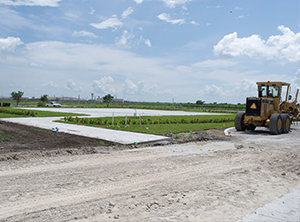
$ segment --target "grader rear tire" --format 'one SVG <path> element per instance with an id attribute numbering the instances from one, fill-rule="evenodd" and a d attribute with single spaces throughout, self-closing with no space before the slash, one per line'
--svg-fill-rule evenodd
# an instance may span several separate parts
<path id="1" fill-rule="evenodd" d="M 276 113 L 275 113 L 271 115 L 270 119 L 270 123 L 269 128 L 271 133 L 277 135 L 281 134 L 282 130 L 283 130 L 282 117 L 280 114 Z"/>
<path id="2" fill-rule="evenodd" d="M 283 127 L 282 129 L 282 133 L 288 133 L 290 130 L 291 124 L 291 120 L 289 114 L 285 114 L 287 113 L 283 114 L 282 115 L 282 123 Z"/>
<path id="3" fill-rule="evenodd" d="M 238 131 L 245 131 L 246 127 L 244 123 L 244 120 L 245 112 L 238 112 L 236 116 L 234 121 L 235 123 L 235 129 Z"/>

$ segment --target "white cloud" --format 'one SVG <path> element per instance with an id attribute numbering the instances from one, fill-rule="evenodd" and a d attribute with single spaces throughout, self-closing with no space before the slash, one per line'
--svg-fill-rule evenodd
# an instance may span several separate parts
<path id="1" fill-rule="evenodd" d="M 185 20 L 183 19 L 177 19 L 175 20 L 171 19 L 170 15 L 166 13 L 163 13 L 157 16 L 160 20 L 162 20 L 172 24 L 181 24 L 185 23 Z"/>
<path id="2" fill-rule="evenodd" d="M 97 36 L 91 32 L 90 32 L 83 30 L 81 31 L 75 31 L 71 34 L 74 36 L 79 37 L 88 37 L 97 38 Z"/>
<path id="3" fill-rule="evenodd" d="M 14 51 L 16 47 L 23 44 L 23 42 L 19 39 L 21 38 L 9 37 L 5 39 L 4 38 L 0 38 L 0 53 L 5 52 L 9 52 Z"/>
<path id="4" fill-rule="evenodd" d="M 176 6 L 176 5 L 188 3 L 187 2 L 193 1 L 191 0 L 162 0 L 165 4 L 167 7 L 171 8 L 175 8 Z"/>
<path id="5" fill-rule="evenodd" d="M 95 11 L 92 7 L 91 9 L 92 10 L 88 13 L 92 15 L 92 13 L 93 15 Z"/>
<path id="6" fill-rule="evenodd" d="M 100 29 L 115 28 L 123 26 L 123 23 L 120 21 L 116 15 L 113 15 L 112 17 L 100 23 L 91 23 L 90 25 L 98 29 Z"/>
<path id="7" fill-rule="evenodd" d="M 206 95 L 210 97 L 220 97 L 226 95 L 227 93 L 223 91 L 222 87 L 217 86 L 213 84 L 212 85 L 208 86 L 210 85 L 205 85 L 203 92 Z"/>
<path id="8" fill-rule="evenodd" d="M 219 56 L 240 57 L 251 57 L 258 58 L 256 57 L 264 58 L 268 60 L 281 59 L 286 59 L 292 62 L 300 62 L 300 33 L 295 33 L 288 28 L 283 26 L 279 26 L 278 30 L 282 32 L 282 35 L 270 36 L 267 41 L 261 39 L 261 37 L 257 35 L 253 35 L 249 37 L 245 38 L 238 38 L 236 32 L 228 35 L 224 36 L 222 40 L 218 42 L 218 44 L 214 46 L 214 51 L 215 55 Z"/>
<path id="9" fill-rule="evenodd" d="M 14 6 L 43 6 L 58 7 L 59 5 L 58 3 L 62 0 L 13 0 L 1 0 L 0 3 L 0 4 Z"/>
<path id="10" fill-rule="evenodd" d="M 112 85 L 113 82 L 114 84 L 114 79 L 110 76 L 105 76 L 98 80 L 94 80 L 92 86 L 95 92 L 102 94 L 115 94 L 116 91 Z"/>
<path id="11" fill-rule="evenodd" d="M 193 21 L 190 22 L 192 25 L 199 26 L 199 23 L 195 21 Z"/>
<path id="12" fill-rule="evenodd" d="M 133 11 L 132 7 L 128 7 L 124 12 L 123 10 L 122 17 L 123 19 L 127 18 L 130 14 L 132 14 L 134 10 Z"/>
<path id="13" fill-rule="evenodd" d="M 144 39 L 142 35 L 139 39 L 135 39 L 135 35 L 133 33 L 126 30 L 124 30 L 122 35 L 121 37 L 117 37 L 115 41 L 116 45 L 119 46 L 129 48 L 139 45 L 140 43 L 144 43 L 145 44 L 149 47 L 151 47 L 151 43 L 149 39 Z"/>
<path id="14" fill-rule="evenodd" d="M 207 6 L 207 8 L 222 8 L 224 6 L 220 5 L 215 5 L 217 6 Z"/>
<path id="15" fill-rule="evenodd" d="M 137 4 L 141 4 L 144 0 L 134 0 Z"/>
<path id="16" fill-rule="evenodd" d="M 149 39 L 145 39 L 144 42 L 148 47 L 151 47 L 151 43 Z"/>
<path id="17" fill-rule="evenodd" d="M 241 96 L 246 98 L 247 97 L 252 97 L 250 96 L 256 97 L 257 95 L 257 86 L 255 81 L 247 79 L 245 79 L 240 82 L 241 83 L 237 83 L 235 88 L 233 90 L 235 96 L 241 97 Z"/>
<path id="18" fill-rule="evenodd" d="M 52 88 L 56 89 L 59 88 L 59 85 L 56 84 L 51 81 L 46 83 L 40 86 L 43 88 L 45 88 L 52 89 L 50 88 L 54 89 Z"/>
<path id="19" fill-rule="evenodd" d="M 67 84 L 66 89 L 78 92 L 82 92 L 82 90 L 83 92 L 82 87 L 78 86 L 71 78 L 70 80 L 68 80 Z"/>
<path id="20" fill-rule="evenodd" d="M 126 79 L 123 85 L 123 93 L 127 95 L 130 94 L 134 94 L 138 91 L 138 87 L 129 79 Z"/>
<path id="21" fill-rule="evenodd" d="M 128 40 L 129 40 L 134 38 L 134 34 L 131 34 L 133 33 L 126 31 L 128 30 L 124 30 L 122 36 L 119 38 L 120 37 L 116 38 L 116 45 L 126 47 L 124 46 L 129 47 L 130 47 L 130 44 L 128 44 Z"/>
<path id="22" fill-rule="evenodd" d="M 122 93 L 125 95 L 136 95 L 136 97 L 142 97 L 159 95 L 173 94 L 173 91 L 168 89 L 164 90 L 159 90 L 157 85 L 155 84 L 147 84 L 143 81 L 140 81 L 136 84 L 131 80 L 130 79 L 126 79 L 123 85 L 122 84 L 123 88 Z"/>

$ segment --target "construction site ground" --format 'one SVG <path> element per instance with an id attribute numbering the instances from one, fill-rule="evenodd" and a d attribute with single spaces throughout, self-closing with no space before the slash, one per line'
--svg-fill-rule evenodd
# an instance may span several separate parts
<path id="1" fill-rule="evenodd" d="M 237 132 L 233 129 L 226 130 L 228 137 L 224 135 L 223 130 L 213 130 L 180 134 L 168 144 L 157 142 L 135 145 L 120 145 L 97 139 L 62 133 L 39 128 L 1 121 L 0 130 L 2 138 L 11 138 L 0 142 L 0 185 L 1 189 L 0 202 L 0 221 L 247 221 L 246 215 L 258 213 L 257 209 L 264 206 L 300 186 L 300 150 L 299 145 L 300 125 L 293 125 L 290 133 L 273 136 L 265 129 L 258 129 L 254 132 Z M 300 213 L 291 210 L 279 216 L 274 208 L 274 213 L 259 221 L 297 221 L 300 217 Z M 221 147 L 214 149 L 205 148 L 207 144 Z M 300 200 L 296 198 L 292 204 L 299 207 Z M 192 142 L 184 144 L 185 138 L 191 138 Z M 282 207 L 291 203 L 281 200 Z"/>

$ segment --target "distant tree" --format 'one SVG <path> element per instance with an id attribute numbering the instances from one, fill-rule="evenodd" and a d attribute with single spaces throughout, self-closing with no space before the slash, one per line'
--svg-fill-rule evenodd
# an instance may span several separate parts
<path id="1" fill-rule="evenodd" d="M 46 103 L 49 102 L 48 97 L 48 96 L 46 93 L 44 96 L 43 94 L 40 98 L 40 102 L 41 101 Z"/>
<path id="2" fill-rule="evenodd" d="M 196 103 L 197 105 L 201 105 L 205 104 L 205 101 L 199 100 L 197 100 Z"/>
<path id="3" fill-rule="evenodd" d="M 12 92 L 11 95 L 14 101 L 15 99 L 16 103 L 17 107 L 19 103 L 24 93 L 24 92 L 19 91 L 17 92 Z"/>
<path id="4" fill-rule="evenodd" d="M 108 94 L 103 97 L 103 102 L 106 103 L 107 103 L 107 108 L 109 105 L 109 103 L 115 98 L 110 94 Z"/>
<path id="5" fill-rule="evenodd" d="M 41 96 L 37 105 L 39 107 L 44 107 L 45 106 L 48 101 L 49 103 L 48 96 L 49 95 L 45 94 Z"/>

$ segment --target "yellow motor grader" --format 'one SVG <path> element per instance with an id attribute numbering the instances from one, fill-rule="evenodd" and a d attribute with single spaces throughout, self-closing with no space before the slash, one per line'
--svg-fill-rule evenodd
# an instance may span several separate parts
<path id="1" fill-rule="evenodd" d="M 250 97 L 246 98 L 246 111 L 238 112 L 235 118 L 235 127 L 237 131 L 253 130 L 257 127 L 268 127 L 271 133 L 277 135 L 283 133 L 289 133 L 291 125 L 291 121 L 299 121 L 299 111 L 296 106 L 299 89 L 297 89 L 296 95 L 294 101 L 288 102 L 293 98 L 289 94 L 290 87 L 290 83 L 280 82 L 269 82 L 257 82 L 258 90 L 258 97 Z M 281 95 L 283 88 L 286 88 L 286 93 L 285 100 L 281 102 Z"/>

